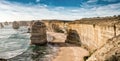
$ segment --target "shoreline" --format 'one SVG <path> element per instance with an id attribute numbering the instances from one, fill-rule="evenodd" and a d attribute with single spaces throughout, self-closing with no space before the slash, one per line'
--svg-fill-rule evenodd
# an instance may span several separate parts
<path id="1" fill-rule="evenodd" d="M 59 46 L 56 44 L 53 45 L 53 44 L 49 44 L 49 43 L 46 45 L 45 46 L 40 46 L 38 48 L 41 49 L 41 48 L 46 50 L 43 51 L 42 50 L 36 50 L 36 52 L 33 52 L 33 49 L 35 48 L 35 45 L 30 45 L 29 48 L 24 52 L 21 54 L 9 59 L 2 59 L 7 61 L 16 61 L 16 60 L 19 61 L 20 59 L 21 61 L 29 61 L 30 60 L 34 61 L 31 57 L 37 56 L 37 54 L 39 54 L 41 57 L 37 57 L 37 58 L 35 58 L 36 61 L 37 59 L 42 61 L 52 61 L 52 59 L 54 59 L 54 58 L 56 56 L 59 49 Z M 48 38 L 47 38 L 49 41 L 53 41 L 54 40 L 54 37 L 49 35 L 48 35 Z M 39 51 L 42 51 L 39 53 Z M 41 54 L 43 54 L 42 56 Z M 42 47 L 43 47 L 43 48 Z M 38 52 L 38 53 L 37 53 Z M 0 61 L 1 61 L 1 60 Z"/>
<path id="2" fill-rule="evenodd" d="M 18 60 L 25 61 L 30 61 L 28 60 L 35 61 L 37 60 L 44 61 L 84 61 L 84 56 L 88 56 L 89 55 L 88 51 L 84 49 L 79 46 L 78 46 L 71 44 L 64 43 L 66 38 L 66 35 L 61 33 L 48 32 L 47 34 L 49 38 L 46 38 L 50 41 L 48 42 L 52 42 L 55 44 L 49 43 L 45 46 L 40 46 L 37 48 L 41 47 L 40 48 L 39 50 L 36 50 L 36 52 L 31 51 L 33 50 L 29 50 L 30 48 L 29 46 L 29 49 L 22 54 L 15 57 L 11 59 L 6 60 L 9 61 L 17 61 L 15 60 L 20 61 Z M 31 57 L 37 56 L 38 54 L 40 57 L 35 58 L 35 60 L 32 59 Z M 59 42 L 57 45 L 56 42 Z M 41 49 L 42 47 L 43 51 Z M 39 53 L 36 53 L 37 52 Z M 44 55 L 41 55 L 42 54 Z"/>

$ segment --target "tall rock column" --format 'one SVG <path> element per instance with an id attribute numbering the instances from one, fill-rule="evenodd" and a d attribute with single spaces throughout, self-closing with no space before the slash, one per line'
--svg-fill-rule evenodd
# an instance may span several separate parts
<path id="1" fill-rule="evenodd" d="M 47 42 L 46 27 L 45 24 L 43 22 L 37 21 L 38 22 L 34 22 L 31 28 L 31 44 L 40 45 L 45 45 Z"/>
<path id="2" fill-rule="evenodd" d="M 67 43 L 76 44 L 80 46 L 81 46 L 81 43 L 79 35 L 77 31 L 75 30 L 69 29 L 68 34 L 67 32 L 67 36 L 65 42 Z"/>
<path id="3" fill-rule="evenodd" d="M 1 22 L 0 24 L 0 28 L 3 28 L 4 26 Z"/>
<path id="4" fill-rule="evenodd" d="M 19 29 L 20 26 L 18 22 L 14 21 L 12 24 L 13 29 Z"/>

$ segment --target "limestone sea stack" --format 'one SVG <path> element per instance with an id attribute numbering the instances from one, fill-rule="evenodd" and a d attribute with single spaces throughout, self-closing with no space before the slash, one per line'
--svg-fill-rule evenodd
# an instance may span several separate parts
<path id="1" fill-rule="evenodd" d="M 34 22 L 31 28 L 31 44 L 40 45 L 45 45 L 47 42 L 46 27 L 46 26 L 43 22 L 37 21 L 38 22 Z"/>
<path id="2" fill-rule="evenodd" d="M 69 29 L 69 31 L 67 33 L 67 37 L 65 41 L 67 43 L 76 44 L 81 46 L 81 43 L 79 35 L 76 30 Z"/>
<path id="3" fill-rule="evenodd" d="M 5 23 L 4 21 L 4 25 L 8 25 L 10 24 L 6 21 Z"/>
<path id="4" fill-rule="evenodd" d="M 0 24 L 0 28 L 3 28 L 4 26 L 1 22 Z"/>
<path id="5" fill-rule="evenodd" d="M 13 29 L 19 29 L 20 26 L 18 22 L 14 21 L 12 24 Z"/>

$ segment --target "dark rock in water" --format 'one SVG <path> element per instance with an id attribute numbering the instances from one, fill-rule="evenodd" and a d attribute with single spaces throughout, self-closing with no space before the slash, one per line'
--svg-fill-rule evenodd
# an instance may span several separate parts
<path id="1" fill-rule="evenodd" d="M 18 22 L 14 21 L 12 24 L 13 29 L 19 29 L 20 26 Z"/>
<path id="2" fill-rule="evenodd" d="M 8 60 L 4 59 L 0 58 L 0 61 L 6 61 Z"/>
<path id="3" fill-rule="evenodd" d="M 27 33 L 30 33 L 31 31 L 31 29 L 29 27 Z"/>
<path id="4" fill-rule="evenodd" d="M 34 22 L 31 28 L 31 35 L 30 40 L 31 38 L 31 44 L 39 45 L 43 45 L 47 43 L 47 38 L 46 31 L 46 27 L 44 23 L 39 21 L 35 22 Z"/>
<path id="5" fill-rule="evenodd" d="M 81 45 L 80 39 L 79 35 L 76 30 L 74 30 L 70 29 L 67 34 L 67 37 L 65 42 L 68 43 L 74 44 Z"/>
<path id="6" fill-rule="evenodd" d="M 3 28 L 4 26 L 1 22 L 0 24 L 0 28 Z"/>

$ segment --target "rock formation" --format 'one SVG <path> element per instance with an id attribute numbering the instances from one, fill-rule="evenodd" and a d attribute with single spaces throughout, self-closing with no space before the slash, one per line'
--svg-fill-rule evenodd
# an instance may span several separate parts
<path id="1" fill-rule="evenodd" d="M 67 33 L 66 28 L 67 30 L 67 26 L 69 22 L 73 22 L 72 21 L 60 20 L 44 20 L 42 21 L 46 24 L 47 28 L 47 31 L 53 32 L 66 33 Z"/>
<path id="2" fill-rule="evenodd" d="M 13 29 L 19 29 L 19 27 L 20 27 L 18 22 L 14 21 L 12 24 Z"/>
<path id="3" fill-rule="evenodd" d="M 29 27 L 27 33 L 30 33 L 31 31 L 31 29 Z"/>
<path id="4" fill-rule="evenodd" d="M 63 33 L 65 32 L 59 27 L 60 26 L 56 24 L 52 24 L 52 29 L 53 27 L 54 32 Z"/>
<path id="5" fill-rule="evenodd" d="M 83 47 L 89 51 L 91 55 L 90 59 L 88 56 L 88 61 L 104 61 L 104 58 L 107 61 L 117 61 L 115 60 L 120 61 L 117 57 L 119 56 L 119 53 L 120 44 L 117 39 L 115 38 L 118 38 L 118 35 L 120 35 L 120 21 L 119 17 L 100 17 L 98 18 L 86 18 L 82 19 L 69 22 L 61 21 L 56 21 L 58 20 L 54 21 L 55 20 L 51 21 L 44 21 L 47 26 L 47 27 L 49 31 L 53 31 L 54 29 L 51 24 L 57 24 L 60 28 L 65 29 L 67 32 L 67 36 L 66 42 L 72 43 L 75 44 L 73 43 L 78 41 L 75 40 L 73 35 L 72 37 L 71 33 L 73 32 L 74 33 L 73 31 L 70 33 L 71 32 L 67 31 L 69 29 L 72 29 L 73 30 L 76 31 L 80 38 L 81 44 L 82 42 L 82 47 Z M 119 43 L 115 45 L 118 46 L 119 46 L 119 47 L 119 48 L 115 47 L 116 48 L 112 47 L 114 48 L 110 47 L 116 44 L 114 43 Z M 114 40 L 110 40 L 113 42 L 109 42 L 109 40 L 107 40 L 112 38 L 117 40 L 116 42 L 115 40 L 114 42 Z M 108 49 L 109 51 L 106 55 L 106 52 L 104 56 L 104 53 L 105 49 L 104 51 L 105 48 L 107 52 Z M 107 48 L 104 46 L 108 45 L 109 47 Z M 94 59 L 94 56 L 96 60 L 91 60 Z M 103 51 L 103 53 L 99 53 L 102 52 Z M 110 45 L 108 44 L 111 43 Z M 76 37 L 77 37 L 76 35 L 75 38 Z M 97 51 L 98 53 L 96 53 Z M 102 56 L 103 54 L 103 58 Z M 104 49 L 101 49 L 102 48 Z M 113 55 L 110 55 L 111 54 Z M 98 57 L 95 57 L 96 56 Z"/>
<path id="6" fill-rule="evenodd" d="M 120 61 L 120 35 L 119 35 L 115 37 L 113 37 L 113 38 L 108 40 L 108 42 L 94 53 L 92 54 L 90 58 L 89 57 L 87 61 Z"/>
<path id="7" fill-rule="evenodd" d="M 35 22 L 34 22 L 31 28 L 31 44 L 39 45 L 43 45 L 47 43 L 47 38 L 46 31 L 46 27 L 44 23 L 39 21 Z"/>
<path id="8" fill-rule="evenodd" d="M 70 29 L 67 34 L 67 37 L 65 41 L 67 43 L 69 43 L 81 45 L 80 39 L 79 35 L 76 30 L 74 30 Z"/>
<path id="9" fill-rule="evenodd" d="M 4 26 L 1 22 L 0 24 L 0 28 L 3 28 Z"/>
<path id="10" fill-rule="evenodd" d="M 8 25 L 9 24 L 6 20 L 6 22 L 4 22 L 4 25 Z"/>

